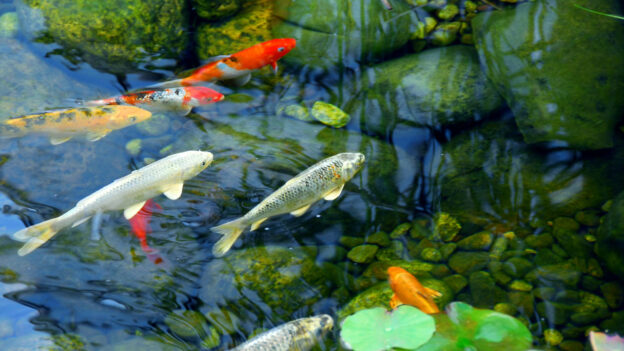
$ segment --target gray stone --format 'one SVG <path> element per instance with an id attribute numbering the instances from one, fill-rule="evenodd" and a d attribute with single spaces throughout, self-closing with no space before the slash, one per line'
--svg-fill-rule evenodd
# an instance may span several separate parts
<path id="1" fill-rule="evenodd" d="M 506 10 L 484 12 L 476 16 L 472 21 L 477 50 L 488 77 L 493 81 L 513 111 L 517 123 L 527 142 L 559 141 L 572 148 L 585 149 L 599 149 L 613 146 L 614 129 L 624 110 L 624 100 L 613 98 L 624 93 L 624 32 L 621 23 L 581 11 L 566 0 L 540 0 L 528 2 Z M 578 0 L 577 4 L 607 13 L 622 13 L 616 0 Z"/>

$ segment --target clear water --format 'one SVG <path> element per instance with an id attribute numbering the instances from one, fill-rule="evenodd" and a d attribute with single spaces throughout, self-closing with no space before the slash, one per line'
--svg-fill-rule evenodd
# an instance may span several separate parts
<path id="1" fill-rule="evenodd" d="M 44 348 L 110 350 L 143 349 L 198 349 L 212 326 L 221 333 L 220 351 L 240 343 L 258 328 L 269 328 L 295 318 L 324 313 L 335 315 L 358 291 L 349 282 L 363 273 L 366 267 L 348 260 L 339 241 L 342 236 L 365 238 L 378 231 L 391 232 L 398 224 L 431 217 L 442 210 L 456 216 L 463 226 L 460 238 L 487 229 L 498 235 L 511 230 L 524 237 L 549 231 L 554 217 L 572 217 L 581 210 L 604 215 L 600 206 L 621 191 L 620 142 L 613 149 L 583 152 L 562 148 L 560 144 L 529 146 L 524 144 L 508 108 L 502 108 L 483 121 L 450 126 L 425 126 L 406 119 L 404 102 L 388 99 L 383 110 L 366 92 L 367 65 L 345 60 L 347 68 L 324 71 L 284 64 L 278 77 L 267 68 L 255 73 L 251 82 L 243 87 L 217 86 L 227 100 L 197 109 L 187 116 L 161 115 L 162 129 L 152 134 L 139 126 L 116 131 L 96 143 L 74 140 L 52 147 L 44 136 L 31 135 L 16 139 L 0 139 L 0 204 L 0 349 L 9 350 Z M 263 275 L 262 264 L 243 274 L 212 257 L 209 250 L 218 238 L 208 228 L 242 215 L 293 176 L 320 159 L 345 151 L 365 153 L 368 162 L 335 202 L 319 201 L 303 217 L 279 216 L 265 222 L 259 231 L 245 233 L 234 247 L 235 252 L 262 246 L 280 247 L 313 263 L 327 280 L 311 284 L 295 277 L 291 286 L 273 282 L 262 284 L 253 280 Z M 185 184 L 183 197 L 175 202 L 162 196 L 155 199 L 164 209 L 153 214 L 148 242 L 164 262 L 156 263 L 142 251 L 121 213 L 105 213 L 97 238 L 92 238 L 90 222 L 61 232 L 37 252 L 22 258 L 16 255 L 20 245 L 8 236 L 25 226 L 60 215 L 85 196 L 152 160 L 181 150 L 210 150 L 216 158 L 209 168 Z M 62 106 L 70 99 L 112 95 L 145 86 L 197 65 L 198 59 L 176 60 L 153 59 L 136 71 L 116 75 L 48 53 L 61 47 L 56 43 L 41 44 L 20 33 L 16 38 L 0 39 L 0 50 L 23 50 L 25 67 L 1 70 L 10 81 L 29 80 L 11 92 L 3 118 Z M 309 104 L 320 99 L 353 111 L 351 123 L 341 130 L 280 115 L 276 112 L 291 101 Z M 585 342 L 584 330 L 610 317 L 622 307 L 610 309 L 608 315 L 588 325 L 554 324 L 554 310 L 542 315 L 536 310 L 519 310 L 516 316 L 528 322 L 538 347 L 543 346 L 543 329 L 581 329 L 565 340 Z M 185 337 L 171 328 L 172 315 L 198 310 L 207 320 L 194 325 L 188 315 L 177 324 L 189 323 L 191 331 Z M 141 151 L 133 156 L 126 149 L 127 142 L 141 138 Z M 323 349 L 338 350 L 337 335 L 329 335 Z M 543 283 L 559 292 L 583 289 Z M 472 301 L 468 286 L 454 299 Z M 0 13 L 14 11 L 13 4 L 0 1 Z M 578 233 L 594 235 L 597 226 L 582 226 Z M 407 248 L 420 242 L 407 236 L 399 239 Z M 616 282 L 597 257 L 605 272 L 600 282 Z M 300 268 L 287 265 L 278 269 L 303 275 Z M 459 176 L 470 172 L 479 175 L 470 183 Z M 296 287 L 300 300 L 280 290 Z M 379 128 L 376 124 L 382 114 L 392 122 Z M 232 285 L 232 279 L 247 279 L 250 284 Z M 330 278 L 328 264 L 340 270 Z M 575 206 L 589 197 L 588 207 Z M 39 64 L 25 75 L 31 61 Z M 413 259 L 406 248 L 402 258 Z M 519 244 L 508 251 L 526 249 Z M 531 306 L 542 301 L 532 297 Z"/>

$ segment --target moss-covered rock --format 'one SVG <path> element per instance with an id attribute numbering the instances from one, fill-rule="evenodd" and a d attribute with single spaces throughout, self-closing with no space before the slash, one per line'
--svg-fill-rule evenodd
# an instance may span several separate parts
<path id="1" fill-rule="evenodd" d="M 0 38 L 11 38 L 16 36 L 19 30 L 19 21 L 18 16 L 16 12 L 6 12 L 0 16 Z"/>
<path id="2" fill-rule="evenodd" d="M 403 0 L 393 1 L 393 11 L 386 10 L 380 1 L 360 2 L 345 0 L 280 0 L 276 2 L 277 16 L 286 20 L 273 28 L 273 36 L 278 37 L 292 37 L 297 39 L 297 48 L 284 57 L 284 61 L 292 64 L 316 68 L 326 68 L 338 65 L 351 65 L 358 61 L 368 61 L 379 59 L 406 44 L 410 36 L 412 23 L 417 22 L 410 8 Z"/>
<path id="3" fill-rule="evenodd" d="M 366 242 L 372 244 L 378 245 L 382 247 L 385 247 L 390 245 L 390 239 L 388 234 L 382 231 L 380 231 L 372 234 L 366 238 Z"/>
<path id="4" fill-rule="evenodd" d="M 258 43 L 272 39 L 271 32 L 271 21 L 273 13 L 274 1 L 268 0 L 262 0 L 258 1 L 245 1 L 237 14 L 226 21 L 215 23 L 206 23 L 199 26 L 196 34 L 197 50 L 198 54 L 201 59 L 207 59 L 221 55 L 232 54 Z M 292 37 L 289 34 L 282 37 Z"/>
<path id="5" fill-rule="evenodd" d="M 408 55 L 373 66 L 364 76 L 369 78 L 362 83 L 366 93 L 353 99 L 345 109 L 354 119 L 359 118 L 361 127 L 380 135 L 387 135 L 391 128 L 399 124 L 411 125 L 415 124 L 438 127 L 477 121 L 483 119 L 502 106 L 503 101 L 480 68 L 476 51 L 471 46 L 454 46 L 427 50 L 420 53 Z"/>
<path id="6" fill-rule="evenodd" d="M 390 310 L 389 301 L 394 293 L 387 282 L 381 282 L 369 288 L 356 296 L 343 308 L 338 313 L 338 317 L 339 321 L 354 313 L 363 309 L 378 307 L 382 307 Z"/>
<path id="7" fill-rule="evenodd" d="M 206 336 L 205 328 L 207 327 L 207 323 L 203 314 L 197 311 L 189 310 L 174 310 L 165 319 L 164 321 L 171 331 L 180 337 L 185 338 L 194 338 L 198 337 L 202 338 Z"/>
<path id="8" fill-rule="evenodd" d="M 597 234 L 596 251 L 605 266 L 614 274 L 622 280 L 624 280 L 624 257 L 622 253 L 624 246 L 624 192 L 617 195 L 612 204 L 608 214 L 604 217 L 604 221 L 600 226 Z"/>
<path id="9" fill-rule="evenodd" d="M 254 305 L 262 305 L 271 308 L 275 317 L 289 319 L 292 312 L 308 307 L 329 293 L 327 283 L 322 270 L 304 252 L 278 247 L 255 247 L 243 250 L 230 252 L 222 259 L 214 260 L 207 265 L 201 279 L 201 289 L 199 295 L 204 304 L 201 311 L 212 310 L 216 307 L 228 303 L 244 308 Z"/>
<path id="10" fill-rule="evenodd" d="M 466 276 L 473 272 L 478 271 L 482 269 L 487 266 L 489 259 L 488 253 L 484 252 L 468 252 L 460 251 L 455 253 L 450 257 L 449 262 L 449 266 L 456 272 L 465 276 Z"/>
<path id="11" fill-rule="evenodd" d="M 504 290 L 497 286 L 489 273 L 481 271 L 479 272 L 475 272 L 470 275 L 469 281 L 469 285 L 474 307 L 489 308 L 493 308 L 495 304 L 508 301 L 507 295 Z"/>
<path id="12" fill-rule="evenodd" d="M 188 43 L 186 31 L 187 19 L 186 0 L 129 0 L 107 1 L 39 0 L 23 0 L 31 8 L 19 7 L 20 23 L 26 35 L 39 41 L 47 43 L 55 42 L 63 48 L 57 52 L 75 63 L 84 60 L 96 68 L 114 73 L 125 73 L 136 68 L 141 64 L 160 58 L 178 58 Z"/>
<path id="13" fill-rule="evenodd" d="M 233 15 L 241 8 L 241 3 L 244 1 L 238 0 L 192 0 L 194 9 L 199 17 L 209 21 L 213 21 L 229 17 Z"/>
<path id="14" fill-rule="evenodd" d="M 311 110 L 311 115 L 317 120 L 326 125 L 336 128 L 341 128 L 345 126 L 350 120 L 350 116 L 343 111 L 339 108 L 331 104 L 320 101 L 316 101 Z"/>
<path id="15" fill-rule="evenodd" d="M 483 231 L 469 236 L 461 240 L 457 243 L 458 248 L 465 250 L 488 250 L 493 241 L 494 237 L 492 233 L 487 231 Z"/>
<path id="16" fill-rule="evenodd" d="M 523 3 L 512 9 L 480 13 L 472 20 L 477 48 L 488 77 L 493 81 L 511 108 L 526 142 L 560 141 L 573 148 L 584 149 L 599 149 L 613 146 L 614 129 L 624 110 L 624 100 L 612 98 L 624 94 L 624 72 L 621 68 L 624 64 L 624 29 L 618 21 L 609 20 L 578 9 L 565 0 L 542 0 Z M 622 13 L 617 0 L 578 0 L 577 4 L 607 13 Z M 533 31 L 536 26 L 546 31 Z M 558 40 L 552 41 L 554 35 Z"/>
<path id="17" fill-rule="evenodd" d="M 351 260 L 357 263 L 368 263 L 372 262 L 379 247 L 375 245 L 361 245 L 355 247 L 348 252 L 347 257 Z"/>
<path id="18" fill-rule="evenodd" d="M 444 212 L 439 212 L 434 217 L 434 224 L 433 237 L 429 240 L 441 240 L 447 242 L 452 241 L 461 229 L 460 223 L 453 217 L 449 214 Z"/>

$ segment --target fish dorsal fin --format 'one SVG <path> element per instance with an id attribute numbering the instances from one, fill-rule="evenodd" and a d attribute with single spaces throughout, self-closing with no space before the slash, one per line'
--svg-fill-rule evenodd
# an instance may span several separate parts
<path id="1" fill-rule="evenodd" d="M 104 131 L 90 132 L 86 134 L 86 139 L 89 141 L 93 142 L 98 140 L 102 138 L 107 135 L 110 131 L 111 130 L 102 130 Z"/>
<path id="2" fill-rule="evenodd" d="M 425 287 L 423 287 L 426 293 L 427 294 L 431 297 L 439 297 L 443 294 L 435 290 Z"/>
<path id="3" fill-rule="evenodd" d="M 50 136 L 50 143 L 53 145 L 58 145 L 66 142 L 72 138 L 71 136 L 69 137 L 56 137 L 52 136 L 51 138 Z"/>
<path id="4" fill-rule="evenodd" d="M 181 183 L 177 183 L 169 185 L 163 192 L 166 197 L 172 200 L 177 200 L 181 196 L 183 188 L 183 182 L 179 182 Z"/>
<path id="5" fill-rule="evenodd" d="M 146 201 L 141 201 L 143 202 L 137 203 L 128 207 L 124 210 L 124 216 L 126 219 L 130 219 L 136 215 L 141 209 L 144 205 Z"/>
<path id="6" fill-rule="evenodd" d="M 400 305 L 404 304 L 403 303 L 398 297 L 396 294 L 393 294 L 393 295 L 390 301 L 390 306 L 393 310 L 394 309 Z"/>
<path id="7" fill-rule="evenodd" d="M 342 185 L 336 188 L 324 195 L 324 199 L 328 201 L 331 201 L 336 199 L 341 193 L 344 187 L 344 184 L 342 184 Z"/>
<path id="8" fill-rule="evenodd" d="M 250 230 L 253 231 L 257 229 L 267 218 L 264 218 L 257 221 L 252 224 Z"/>
<path id="9" fill-rule="evenodd" d="M 77 226 L 87 221 L 92 217 L 90 216 L 87 217 L 77 221 L 74 224 L 73 222 L 72 228 Z"/>
<path id="10" fill-rule="evenodd" d="M 290 214 L 296 217 L 298 217 L 302 215 L 310 208 L 311 204 L 304 206 L 294 211 L 290 212 Z"/>
<path id="11" fill-rule="evenodd" d="M 249 82 L 251 78 L 251 73 L 248 72 L 240 76 L 235 78 L 229 79 L 226 81 L 236 86 L 242 86 Z"/>
<path id="12" fill-rule="evenodd" d="M 270 65 L 272 68 L 275 74 L 276 73 L 277 75 L 278 70 L 278 66 L 277 61 L 273 61 L 275 62 L 271 62 Z"/>

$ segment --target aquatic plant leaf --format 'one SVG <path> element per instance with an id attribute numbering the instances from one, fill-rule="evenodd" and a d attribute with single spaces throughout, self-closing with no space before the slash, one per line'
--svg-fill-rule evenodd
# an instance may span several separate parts
<path id="1" fill-rule="evenodd" d="M 436 332 L 429 342 L 416 350 L 418 351 L 451 350 L 468 350 L 491 351 L 503 349 L 507 351 L 523 351 L 528 350 L 532 342 L 532 337 L 528 329 L 518 320 L 510 316 L 489 310 L 477 309 L 467 304 L 460 302 L 453 302 L 446 307 L 446 314 L 435 315 Z"/>
<path id="2" fill-rule="evenodd" d="M 341 340 L 346 347 L 357 351 L 377 351 L 395 348 L 414 349 L 426 343 L 432 336 L 435 330 L 434 318 L 411 306 L 404 305 L 389 313 L 385 308 L 380 307 L 362 310 L 346 318 L 342 324 L 341 333 Z"/>
<path id="3" fill-rule="evenodd" d="M 624 339 L 616 334 L 614 335 L 608 335 L 604 333 L 591 331 L 589 336 L 593 351 L 624 351 Z"/>
<path id="4" fill-rule="evenodd" d="M 574 4 L 574 6 L 578 8 L 586 11 L 591 13 L 600 15 L 617 19 L 624 20 L 624 16 L 621 16 L 605 13 L 594 10 L 589 9 L 584 7 L 577 4 Z"/>

